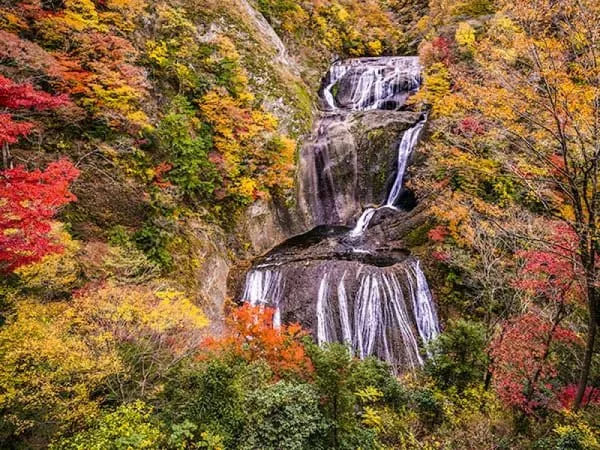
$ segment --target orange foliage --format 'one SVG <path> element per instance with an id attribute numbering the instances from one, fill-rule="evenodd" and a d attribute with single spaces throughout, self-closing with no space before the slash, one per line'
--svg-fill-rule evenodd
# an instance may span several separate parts
<path id="1" fill-rule="evenodd" d="M 231 353 L 249 362 L 263 360 L 268 363 L 277 379 L 286 374 L 294 374 L 307 379 L 314 369 L 303 345 L 302 338 L 308 333 L 298 324 L 283 325 L 279 328 L 274 328 L 273 323 L 274 310 L 270 308 L 245 304 L 232 312 L 231 316 L 227 320 L 227 331 L 224 337 L 218 339 L 210 338 L 204 343 L 208 353 Z M 200 358 L 208 357 L 205 352 Z"/>

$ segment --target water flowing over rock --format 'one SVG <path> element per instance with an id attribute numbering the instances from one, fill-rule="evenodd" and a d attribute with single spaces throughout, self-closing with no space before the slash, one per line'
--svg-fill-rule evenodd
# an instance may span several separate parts
<path id="1" fill-rule="evenodd" d="M 351 110 L 366 110 L 385 109 L 396 110 L 403 106 L 408 96 L 420 86 L 421 68 L 417 57 L 381 57 L 379 58 L 360 58 L 338 61 L 331 66 L 321 96 L 326 110 L 346 109 Z"/>
<path id="2" fill-rule="evenodd" d="M 405 109 L 405 101 L 420 85 L 420 65 L 416 57 L 353 58 L 334 63 L 324 81 L 321 91 L 322 113 L 311 136 L 302 147 L 299 164 L 298 207 L 304 220 L 304 229 L 308 231 L 287 240 L 257 260 L 246 276 L 246 283 L 240 299 L 255 304 L 275 307 L 276 324 L 298 322 L 311 331 L 319 344 L 334 342 L 346 343 L 357 357 L 376 356 L 388 362 L 396 372 L 423 365 L 423 346 L 440 333 L 435 304 L 419 261 L 395 241 L 370 234 L 370 224 L 379 220 L 378 226 L 385 229 L 387 217 L 404 214 L 403 203 L 405 172 L 426 121 L 424 114 Z"/>
<path id="3" fill-rule="evenodd" d="M 417 260 L 409 257 L 390 266 L 379 267 L 360 260 L 360 252 L 355 260 L 303 260 L 284 262 L 278 266 L 265 265 L 256 267 L 248 273 L 243 297 L 253 304 L 263 304 L 275 307 L 277 320 L 287 323 L 298 322 L 313 332 L 319 343 L 339 342 L 347 343 L 358 358 L 374 355 L 388 362 L 397 370 L 416 368 L 424 362 L 419 347 L 439 334 L 435 305 Z"/>
<path id="4" fill-rule="evenodd" d="M 368 227 L 372 218 L 378 210 L 385 208 L 396 209 L 395 205 L 399 198 L 402 191 L 404 175 L 408 160 L 417 143 L 421 131 L 425 123 L 425 118 L 409 129 L 405 131 L 401 141 L 398 147 L 398 159 L 395 179 L 385 204 L 378 208 L 369 208 L 365 209 L 359 218 L 355 226 L 350 233 L 350 237 L 357 237 L 362 236 Z"/>

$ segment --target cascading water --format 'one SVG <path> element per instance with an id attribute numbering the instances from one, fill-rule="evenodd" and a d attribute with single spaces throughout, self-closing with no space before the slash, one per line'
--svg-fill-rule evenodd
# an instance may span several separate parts
<path id="1" fill-rule="evenodd" d="M 418 58 L 414 57 L 385 57 L 383 58 L 360 58 L 338 61 L 332 65 L 328 74 L 326 86 L 322 89 L 322 99 L 327 110 L 335 110 L 339 109 L 333 90 L 344 76 L 350 76 L 355 78 L 349 88 L 342 101 L 341 108 L 353 110 L 396 109 L 402 106 L 408 94 L 419 88 L 421 69 Z"/>
<path id="2" fill-rule="evenodd" d="M 369 208 L 365 209 L 359 218 L 354 228 L 350 231 L 349 235 L 354 238 L 361 236 L 367 229 L 371 220 L 377 211 L 383 208 L 390 208 L 394 209 L 402 190 L 404 175 L 407 165 L 408 160 L 413 150 L 416 146 L 421 132 L 427 120 L 423 119 L 410 129 L 406 130 L 398 147 L 397 169 L 394 183 L 386 200 L 385 204 L 377 208 Z"/>
<path id="3" fill-rule="evenodd" d="M 285 286 L 285 281 L 281 272 L 277 270 L 265 269 L 256 269 L 247 273 L 244 292 L 242 298 L 247 302 L 254 306 L 259 305 L 271 305 L 275 310 L 273 318 L 273 325 L 279 329 L 281 322 L 281 317 L 279 305 L 282 298 Z"/>
<path id="4" fill-rule="evenodd" d="M 409 157 L 416 146 L 421 132 L 427 119 L 423 119 L 414 126 L 406 131 L 405 132 L 399 145 L 398 152 L 398 161 L 396 178 L 386 201 L 385 206 L 392 207 L 395 205 L 401 192 L 403 184 L 404 175 Z"/>
<path id="5" fill-rule="evenodd" d="M 415 261 L 407 270 L 412 301 L 413 301 L 413 308 L 417 322 L 417 328 L 423 342 L 428 342 L 436 337 L 440 332 L 438 319 L 433 298 L 428 286 L 425 275 L 420 266 L 420 261 Z"/>
<path id="6" fill-rule="evenodd" d="M 315 128 L 315 132 L 302 149 L 300 197 L 305 203 L 305 209 L 315 224 L 324 226 L 345 225 L 352 217 L 345 205 L 356 202 L 354 191 L 340 191 L 340 182 L 350 187 L 358 185 L 358 180 L 332 168 L 332 154 L 338 156 L 355 144 L 347 132 L 353 120 L 368 113 L 379 119 L 382 110 L 388 110 L 392 114 L 413 114 L 412 125 L 405 130 L 397 147 L 395 179 L 381 207 L 365 209 L 352 230 L 297 236 L 273 250 L 248 273 L 242 299 L 253 304 L 270 305 L 276 309 L 276 323 L 297 321 L 312 331 L 319 344 L 334 342 L 346 343 L 355 355 L 362 358 L 374 355 L 388 362 L 395 371 L 418 367 L 424 362 L 421 347 L 440 333 L 435 304 L 419 261 L 393 249 L 384 251 L 368 243 L 368 236 L 362 237 L 375 213 L 384 207 L 402 213 L 396 206 L 401 195 L 406 167 L 426 121 L 413 113 L 401 111 L 406 99 L 420 84 L 420 65 L 416 57 L 385 57 L 381 58 L 360 58 L 337 62 L 332 65 L 321 92 L 321 100 L 324 111 Z M 343 159 L 343 166 L 349 169 L 356 168 L 357 161 L 349 156 Z"/>

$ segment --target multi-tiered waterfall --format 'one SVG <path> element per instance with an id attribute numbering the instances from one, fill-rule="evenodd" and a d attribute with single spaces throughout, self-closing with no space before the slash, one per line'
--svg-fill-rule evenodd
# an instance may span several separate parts
<path id="1" fill-rule="evenodd" d="M 334 63 L 324 81 L 320 96 L 322 112 L 312 135 L 303 146 L 299 166 L 298 208 L 310 232 L 291 238 L 257 261 L 247 275 L 242 300 L 275 308 L 275 323 L 298 321 L 312 332 L 319 343 L 346 342 L 358 358 L 375 355 L 387 361 L 397 370 L 417 367 L 423 363 L 423 345 L 440 333 L 436 309 L 419 261 L 397 243 L 370 235 L 370 226 L 378 215 L 402 217 L 406 213 L 402 204 L 405 172 L 426 120 L 422 114 L 404 110 L 406 99 L 420 86 L 420 65 L 416 57 L 353 58 Z M 383 134 L 396 136 L 390 145 L 366 151 L 361 151 Z M 384 216 L 377 225 L 385 230 L 386 221 Z"/>

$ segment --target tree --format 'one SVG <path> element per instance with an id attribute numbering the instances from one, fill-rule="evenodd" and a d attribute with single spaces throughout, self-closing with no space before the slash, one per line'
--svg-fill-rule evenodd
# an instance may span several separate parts
<path id="1" fill-rule="evenodd" d="M 425 371 L 436 379 L 441 386 L 447 388 L 456 387 L 460 391 L 475 383 L 481 383 L 487 367 L 487 356 L 485 350 L 487 341 L 484 327 L 478 323 L 470 322 L 461 319 L 450 324 L 447 331 L 441 334 L 430 346 L 431 357 L 426 361 Z"/>
<path id="2" fill-rule="evenodd" d="M 104 414 L 90 429 L 76 434 L 71 438 L 61 440 L 49 448 L 53 449 L 74 450 L 85 448 L 92 450 L 112 449 L 116 450 L 165 448 L 167 439 L 164 427 L 152 414 L 152 409 L 141 401 L 137 401 L 130 404 L 122 405 L 113 412 Z"/>
<path id="3" fill-rule="evenodd" d="M 358 399 L 354 392 L 376 383 L 376 380 L 369 380 L 360 375 L 373 374 L 378 371 L 370 367 L 371 361 L 363 368 L 368 370 L 355 370 L 362 367 L 361 361 L 353 358 L 346 346 L 339 344 L 331 344 L 322 348 L 315 344 L 309 346 L 310 357 L 314 367 L 314 382 L 321 398 L 321 411 L 330 425 L 323 440 L 326 448 L 375 448 L 375 434 L 361 426 L 356 406 Z M 365 381 L 370 384 L 365 385 Z"/>
<path id="4" fill-rule="evenodd" d="M 579 407 L 588 382 L 600 316 L 599 266 L 597 260 L 600 249 L 599 218 L 600 209 L 599 152 L 600 146 L 600 69 L 597 52 L 600 36 L 600 6 L 592 0 L 557 2 L 549 0 L 496 1 L 498 12 L 485 20 L 485 26 L 475 32 L 475 41 L 469 38 L 469 53 L 449 61 L 441 61 L 430 48 L 431 60 L 421 98 L 433 105 L 433 116 L 444 117 L 447 151 L 455 166 L 465 166 L 474 173 L 468 162 L 478 161 L 480 173 L 491 175 L 486 183 L 465 187 L 478 197 L 471 202 L 476 208 L 481 199 L 506 207 L 506 202 L 519 201 L 521 205 L 550 219 L 560 222 L 575 235 L 575 246 L 567 249 L 581 286 L 580 295 L 587 311 L 586 349 L 582 362 L 575 408 Z M 456 178 L 447 181 L 458 185 L 471 183 L 472 179 Z M 544 243 L 538 235 L 522 236 L 531 243 Z M 495 223 L 499 223 L 500 211 L 495 211 Z"/>
<path id="5" fill-rule="evenodd" d="M 0 446 L 8 445 L 22 439 L 30 438 L 42 442 L 50 440 L 55 434 L 79 428 L 98 415 L 106 381 L 123 369 L 116 352 L 103 346 L 91 346 L 81 334 L 73 333 L 76 324 L 70 317 L 68 304 L 61 302 L 52 302 L 45 304 L 33 301 L 21 301 L 16 306 L 15 318 L 2 327 L 0 334 L 0 389 L 2 393 L 0 400 Z"/>
<path id="6" fill-rule="evenodd" d="M 519 408 L 524 414 L 534 414 L 544 408 L 553 408 L 557 406 L 556 368 L 552 356 L 556 343 L 571 344 L 578 339 L 571 331 L 559 326 L 564 316 L 555 316 L 552 321 L 531 313 L 517 317 L 505 324 L 502 332 L 491 344 L 492 349 L 491 353 L 494 363 L 492 370 L 497 391 L 506 404 Z"/>
<path id="7" fill-rule="evenodd" d="M 125 287 L 108 284 L 103 287 L 94 286 L 77 292 L 71 301 L 40 303 L 33 300 L 23 300 L 16 304 L 15 313 L 0 330 L 0 440 L 5 443 L 27 438 L 45 442 L 63 433 L 80 431 L 99 417 L 102 403 L 122 404 L 160 392 L 172 368 L 195 351 L 202 337 L 202 329 L 209 323 L 201 310 L 179 292 L 167 289 L 163 286 Z M 123 431 L 113 429 L 110 433 Z"/>
<path id="8" fill-rule="evenodd" d="M 600 207 L 600 131 L 597 120 L 600 115 L 600 67 L 598 63 L 597 49 L 600 42 L 600 7 L 597 2 L 587 0 L 557 3 L 547 0 L 525 1 L 501 2 L 502 12 L 492 22 L 488 33 L 478 46 L 475 58 L 485 76 L 485 80 L 475 85 L 470 94 L 476 109 L 497 129 L 503 130 L 513 156 L 508 163 L 516 177 L 535 197 L 546 214 L 560 221 L 576 235 L 576 247 L 567 249 L 572 262 L 581 268 L 582 293 L 589 314 L 586 347 L 574 409 L 579 408 L 587 385 L 600 317 L 599 266 L 597 260 L 600 249 L 599 219 Z"/>
<path id="9" fill-rule="evenodd" d="M 316 448 L 316 441 L 320 440 L 326 424 L 319 409 L 319 399 L 317 391 L 310 384 L 294 384 L 283 380 L 275 384 L 262 389 L 257 389 L 246 398 L 246 408 L 248 414 L 240 448 L 249 450 L 259 448 L 267 450 L 299 450 L 307 448 Z"/>
<path id="10" fill-rule="evenodd" d="M 219 339 L 210 338 L 206 340 L 206 352 L 200 354 L 200 358 L 210 357 L 212 353 L 232 353 L 249 362 L 262 360 L 266 362 L 274 373 L 276 378 L 290 375 L 307 379 L 311 377 L 313 368 L 302 339 L 307 333 L 297 324 L 284 325 L 279 328 L 273 327 L 273 321 L 274 309 L 257 306 L 246 304 L 234 310 L 226 322 L 228 329 L 224 336 Z"/>
<path id="11" fill-rule="evenodd" d="M 32 109 L 38 111 L 53 109 L 70 104 L 66 95 L 51 96 L 52 95 L 42 91 L 35 90 L 31 84 L 18 84 L 0 74 L 0 108 L 4 108 L 15 111 L 17 110 Z M 8 145 L 17 142 L 18 138 L 31 132 L 34 125 L 30 122 L 22 121 L 15 121 L 13 115 L 9 113 L 0 113 L 0 146 L 3 152 L 3 162 L 5 169 L 9 164 L 9 160 Z"/>
<path id="12" fill-rule="evenodd" d="M 78 177 L 79 171 L 68 161 L 64 159 L 49 164 L 45 171 L 37 170 L 29 172 L 22 167 L 0 171 L 0 271 L 9 272 L 23 265 L 38 261 L 49 253 L 61 251 L 61 246 L 53 242 L 48 235 L 51 230 L 51 220 L 60 207 L 77 199 L 69 190 L 70 183 Z"/>

